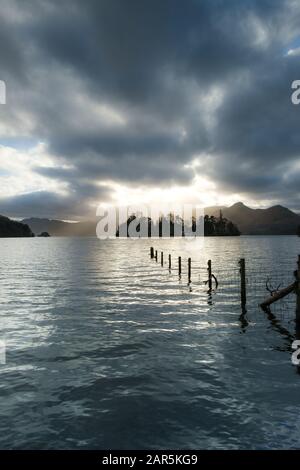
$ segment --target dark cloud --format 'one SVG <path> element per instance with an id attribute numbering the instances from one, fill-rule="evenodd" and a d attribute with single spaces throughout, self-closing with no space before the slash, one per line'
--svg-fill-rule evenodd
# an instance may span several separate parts
<path id="1" fill-rule="evenodd" d="M 1 109 L 1 117 L 12 127 L 14 122 L 18 132 L 46 142 L 59 168 L 36 167 L 36 172 L 68 184 L 73 197 L 88 204 L 94 198 L 109 197 L 109 193 L 99 189 L 99 184 L 109 180 L 129 184 L 168 186 L 172 183 L 190 184 L 195 173 L 185 166 L 198 156 L 201 163 L 201 175 L 213 179 L 220 191 L 244 194 L 251 198 L 283 201 L 294 208 L 298 203 L 290 188 L 297 190 L 299 172 L 292 170 L 297 162 L 300 141 L 298 127 L 300 109 L 292 105 L 290 99 L 290 83 L 299 77 L 299 56 L 287 56 L 287 50 L 300 36 L 300 7 L 290 0 L 201 0 L 182 1 L 178 0 L 104 0 L 72 1 L 30 0 L 26 2 L 16 0 L 5 4 L 0 36 L 1 44 L 0 65 L 6 74 L 18 77 L 12 81 L 14 92 L 6 111 L 6 119 Z M 70 210 L 69 200 L 55 201 L 54 195 L 49 195 L 49 202 L 41 198 L 53 214 Z M 11 201 L 12 210 L 20 202 L 20 211 L 24 210 L 24 196 Z M 84 209 L 80 203 L 72 213 L 79 213 Z M 24 112 L 30 127 L 24 124 Z"/>
<path id="2" fill-rule="evenodd" d="M 230 187 L 232 191 L 247 192 L 252 192 L 265 197 L 272 192 L 275 198 L 283 199 L 290 187 L 290 170 L 299 160 L 300 140 L 298 119 L 300 109 L 291 104 L 291 94 L 290 85 L 299 72 L 299 57 L 274 58 L 266 58 L 266 63 L 264 67 L 260 66 L 250 80 L 240 83 L 239 88 L 230 90 L 227 95 L 219 111 L 213 147 L 213 153 L 217 156 L 208 173 L 213 179 Z M 300 184 L 299 174 L 293 171 L 294 176 Z"/>
<path id="3" fill-rule="evenodd" d="M 64 197 L 60 195 L 46 191 L 39 191 L 31 193 L 7 198 L 0 199 L 0 213 L 6 215 L 13 217 L 29 217 L 33 216 L 38 217 L 43 217 L 46 211 L 48 217 L 59 217 L 64 218 L 70 210 L 70 215 L 74 209 L 73 207 L 74 201 L 70 201 L 69 197 Z"/>
<path id="4" fill-rule="evenodd" d="M 18 81 L 22 84 L 25 84 L 26 80 L 25 65 L 23 55 L 19 44 L 18 43 L 18 38 L 12 33 L 11 29 L 11 25 L 2 17 L 0 17 L 0 47 L 1 49 L 0 60 L 1 80 L 14 83 Z"/>
<path id="5" fill-rule="evenodd" d="M 97 204 L 97 197 L 99 197 L 99 203 L 109 195 L 109 192 L 104 188 L 93 193 L 94 197 L 93 201 L 89 200 L 91 193 L 90 188 L 80 184 L 77 192 L 72 192 L 69 196 L 48 191 L 37 191 L 30 193 L 17 195 L 12 197 L 0 198 L 0 214 L 15 218 L 42 217 L 56 218 L 70 220 L 86 219 L 93 218 L 96 212 L 96 206 L 90 206 L 89 203 Z"/>

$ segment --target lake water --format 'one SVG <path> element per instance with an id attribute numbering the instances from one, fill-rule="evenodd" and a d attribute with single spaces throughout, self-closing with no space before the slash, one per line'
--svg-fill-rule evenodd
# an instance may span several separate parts
<path id="1" fill-rule="evenodd" d="M 0 267 L 1 339 L 6 341 L 7 352 L 6 365 L 0 365 L 0 448 L 27 449 L 253 449 L 300 448 L 300 374 L 291 361 L 291 346 L 295 333 L 295 298 L 294 294 L 274 307 L 274 316 L 263 313 L 257 306 L 268 294 L 265 285 L 267 277 L 271 286 L 285 285 L 292 281 L 300 246 L 300 237 L 239 237 L 235 238 L 206 238 L 204 244 L 179 240 L 114 240 L 101 242 L 96 239 L 0 239 Z M 246 257 L 248 298 L 247 313 L 241 316 L 238 261 L 242 257 Z M 172 254 L 172 271 L 149 258 L 149 249 L 152 244 L 159 252 L 163 249 L 166 263 L 168 254 Z M 218 289 L 209 294 L 203 281 L 207 280 L 206 265 L 208 259 L 212 260 L 213 271 L 219 282 Z M 192 256 L 192 285 L 187 285 L 187 259 Z M 183 277 L 178 279 L 177 256 L 182 256 Z"/>

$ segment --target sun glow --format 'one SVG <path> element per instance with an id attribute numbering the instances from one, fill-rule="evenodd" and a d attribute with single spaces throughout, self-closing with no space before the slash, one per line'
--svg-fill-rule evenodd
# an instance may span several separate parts
<path id="1" fill-rule="evenodd" d="M 104 206 L 128 206 L 136 204 L 151 205 L 155 205 L 160 206 L 164 204 L 168 205 L 177 204 L 192 204 L 199 207 L 204 207 L 216 205 L 229 205 L 239 200 L 240 195 L 233 195 L 227 196 L 219 192 L 216 184 L 204 177 L 196 176 L 190 186 L 183 186 L 175 185 L 168 187 L 148 187 L 142 186 L 130 187 L 126 185 L 110 182 L 108 185 L 112 191 L 112 201 Z"/>

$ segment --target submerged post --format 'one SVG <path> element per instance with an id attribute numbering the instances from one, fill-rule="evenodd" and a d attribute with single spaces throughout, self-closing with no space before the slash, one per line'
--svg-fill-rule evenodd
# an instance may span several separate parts
<path id="1" fill-rule="evenodd" d="M 150 249 L 150 256 L 152 260 L 154 257 L 154 249 L 152 246 Z"/>
<path id="2" fill-rule="evenodd" d="M 158 260 L 158 253 L 156 249 L 155 254 L 155 259 L 157 263 Z"/>
<path id="3" fill-rule="evenodd" d="M 241 302 L 242 306 L 245 306 L 246 304 L 246 272 L 245 259 L 243 258 L 241 258 L 239 262 L 240 266 L 241 285 Z"/>
<path id="4" fill-rule="evenodd" d="M 169 270 L 171 270 L 171 254 L 169 254 Z"/>
<path id="5" fill-rule="evenodd" d="M 188 258 L 188 284 L 192 283 L 191 282 L 191 258 Z"/>
<path id="6" fill-rule="evenodd" d="M 178 260 L 178 275 L 181 276 L 181 258 L 179 255 Z"/>
<path id="7" fill-rule="evenodd" d="M 162 267 L 164 263 L 163 262 L 163 252 L 161 252 L 161 265 Z"/>
<path id="8" fill-rule="evenodd" d="M 296 280 L 296 297 L 297 295 L 296 304 L 296 323 L 299 324 L 300 324 L 300 255 L 298 255 L 298 262 Z"/>
<path id="9" fill-rule="evenodd" d="M 209 290 L 212 290 L 212 271 L 211 260 L 208 260 L 208 269 L 207 267 L 208 273 L 208 284 Z"/>

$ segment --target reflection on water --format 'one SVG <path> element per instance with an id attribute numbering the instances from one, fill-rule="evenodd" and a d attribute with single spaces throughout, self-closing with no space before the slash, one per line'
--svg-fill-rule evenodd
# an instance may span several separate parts
<path id="1" fill-rule="evenodd" d="M 299 331 L 295 332 L 293 299 L 284 301 L 267 315 L 256 307 L 267 293 L 264 288 L 267 276 L 271 275 L 275 285 L 279 281 L 287 285 L 293 272 L 300 246 L 298 237 L 206 238 L 204 247 L 181 240 L 118 240 L 101 242 L 96 239 L 21 239 L 1 240 L 0 250 L 1 262 L 0 280 L 1 330 L 0 339 L 7 339 L 7 365 L 0 365 L 0 448 L 118 448 L 122 449 L 155 448 L 300 448 L 299 396 L 300 378 L 291 362 L 291 343 Z M 238 259 L 246 257 L 248 297 L 247 306 L 242 309 L 240 305 Z M 218 289 L 207 290 L 207 259 L 212 259 L 212 269 L 219 282 Z M 165 267 L 149 259 L 149 245 L 165 253 Z M 192 284 L 187 286 L 187 259 L 192 257 Z M 182 277 L 178 277 L 177 256 L 182 256 Z M 172 254 L 172 270 L 167 265 L 168 253 Z"/>

